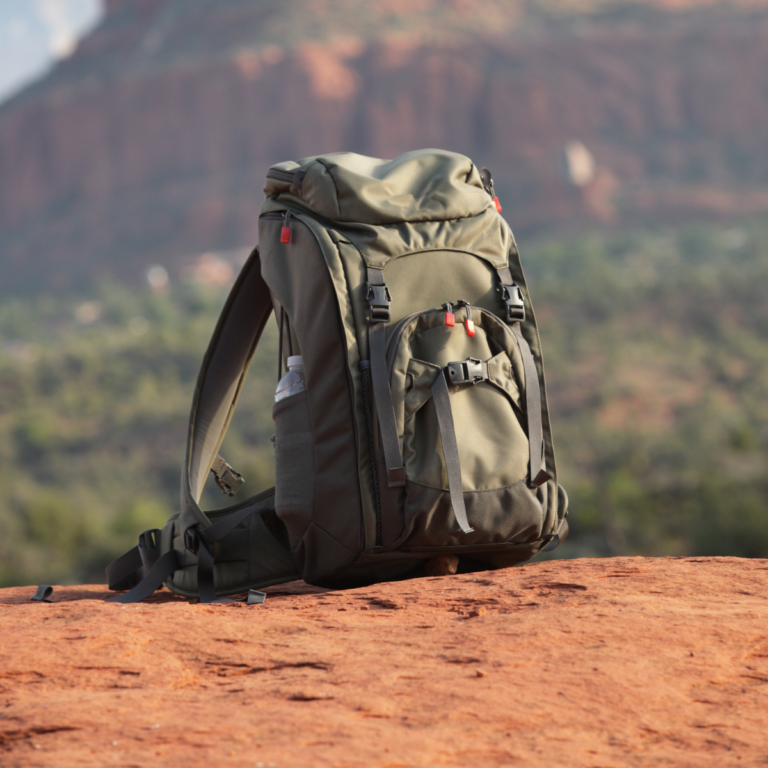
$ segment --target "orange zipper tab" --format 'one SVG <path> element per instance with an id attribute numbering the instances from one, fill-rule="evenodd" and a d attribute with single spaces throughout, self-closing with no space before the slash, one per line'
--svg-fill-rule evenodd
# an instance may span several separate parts
<path id="1" fill-rule="evenodd" d="M 284 220 L 284 224 L 281 231 L 281 236 L 280 240 L 281 244 L 289 244 L 291 240 L 291 236 L 290 219 L 291 215 L 290 211 L 286 211 Z"/>

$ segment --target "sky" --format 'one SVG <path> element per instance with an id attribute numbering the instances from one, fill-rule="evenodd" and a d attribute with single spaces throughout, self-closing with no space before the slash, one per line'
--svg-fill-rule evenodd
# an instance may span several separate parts
<path id="1" fill-rule="evenodd" d="M 0 0 L 0 104 L 26 85 L 46 73 L 56 61 L 71 54 L 79 38 L 93 28 L 102 16 L 101 0 Z"/>

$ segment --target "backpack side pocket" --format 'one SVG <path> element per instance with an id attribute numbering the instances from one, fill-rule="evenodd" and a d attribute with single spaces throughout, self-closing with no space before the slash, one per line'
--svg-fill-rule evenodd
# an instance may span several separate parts
<path id="1" fill-rule="evenodd" d="M 275 425 L 275 470 L 276 474 L 275 497 L 275 511 L 287 528 L 291 549 L 295 549 L 303 537 L 312 519 L 315 489 L 315 470 L 314 447 L 307 396 L 305 391 L 276 402 L 273 411 Z"/>

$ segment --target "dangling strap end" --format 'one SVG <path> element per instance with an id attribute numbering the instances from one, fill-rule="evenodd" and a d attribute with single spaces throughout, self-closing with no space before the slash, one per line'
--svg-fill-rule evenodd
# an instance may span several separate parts
<path id="1" fill-rule="evenodd" d="M 541 469 L 534 478 L 530 481 L 529 486 L 532 490 L 538 488 L 543 485 L 547 482 L 552 479 L 552 475 L 550 475 L 545 469 Z"/>
<path id="2" fill-rule="evenodd" d="M 44 602 L 48 603 L 53 602 L 49 599 L 53 591 L 53 587 L 49 585 L 39 585 L 36 592 L 30 599 L 31 601 Z"/>

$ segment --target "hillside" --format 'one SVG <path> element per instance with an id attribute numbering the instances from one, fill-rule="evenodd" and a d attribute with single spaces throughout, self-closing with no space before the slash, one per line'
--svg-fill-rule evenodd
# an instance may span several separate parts
<path id="1" fill-rule="evenodd" d="M 567 242 L 546 238 L 522 243 L 522 256 L 540 325 L 560 480 L 569 491 L 571 535 L 551 556 L 660 555 L 732 555 L 768 558 L 768 402 L 768 306 L 764 300 L 768 275 L 768 228 L 762 220 L 742 229 L 702 226 L 584 235 Z M 187 421 L 197 371 L 226 291 L 188 278 L 163 291 L 130 291 L 108 284 L 95 293 L 6 299 L 0 308 L 0 587 L 56 580 L 67 583 L 103 580 L 103 568 L 111 559 L 135 544 L 139 531 L 161 525 L 176 508 Z M 270 319 L 265 340 L 260 344 L 222 452 L 248 481 L 237 497 L 244 498 L 273 485 L 272 416 L 277 357 L 275 323 Z M 210 482 L 202 503 L 206 510 L 228 502 Z"/>
<path id="2" fill-rule="evenodd" d="M 299 765 L 380 768 L 436 766 L 626 768 L 656 765 L 696 768 L 765 764 L 768 666 L 767 562 L 732 559 L 615 558 L 530 564 L 502 571 L 419 579 L 340 592 L 313 589 L 299 583 L 269 588 L 265 604 L 191 605 L 164 592 L 140 606 L 103 603 L 110 595 L 100 586 L 56 588 L 50 604 L 29 602 L 33 587 L 0 590 L 0 696 L 0 760 L 5 768 L 198 764 L 264 768 Z"/>
<path id="3" fill-rule="evenodd" d="M 276 161 L 344 149 L 387 158 L 417 147 L 436 146 L 463 152 L 493 169 L 506 214 L 518 233 L 566 231 L 587 226 L 646 225 L 715 217 L 725 221 L 768 213 L 768 156 L 763 149 L 768 127 L 768 3 L 743 4 L 587 2 L 439 1 L 353 3 L 349 0 L 270 2 L 259 0 L 110 0 L 103 23 L 51 74 L 0 108 L 0 292 L 73 289 L 107 276 L 138 281 L 149 264 L 162 263 L 174 274 L 194 255 L 253 244 L 265 170 Z"/>

